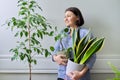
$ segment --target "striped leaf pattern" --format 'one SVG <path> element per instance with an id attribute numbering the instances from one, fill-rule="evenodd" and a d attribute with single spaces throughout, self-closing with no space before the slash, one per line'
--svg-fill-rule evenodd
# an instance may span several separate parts
<path id="1" fill-rule="evenodd" d="M 96 37 L 91 39 L 90 36 L 90 29 L 89 32 L 88 31 L 87 35 L 80 39 L 80 34 L 79 36 L 80 31 L 79 33 L 80 30 L 76 31 L 78 30 L 74 29 L 73 32 L 72 36 L 73 46 L 72 48 L 74 53 L 74 62 L 80 64 L 85 64 L 85 63 L 93 54 L 97 52 L 102 48 L 104 41 L 105 38 L 101 38 L 99 39 Z"/>

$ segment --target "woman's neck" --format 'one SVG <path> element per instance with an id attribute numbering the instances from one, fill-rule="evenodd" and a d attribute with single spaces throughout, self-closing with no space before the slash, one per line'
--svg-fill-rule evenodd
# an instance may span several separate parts
<path id="1" fill-rule="evenodd" d="M 70 26 L 70 28 L 71 30 L 77 28 L 79 26 L 75 25 L 72 25 L 74 26 Z"/>
<path id="2" fill-rule="evenodd" d="M 73 30 L 77 28 L 77 26 L 72 26 L 74 27 L 70 27 L 70 36 L 72 36 Z"/>

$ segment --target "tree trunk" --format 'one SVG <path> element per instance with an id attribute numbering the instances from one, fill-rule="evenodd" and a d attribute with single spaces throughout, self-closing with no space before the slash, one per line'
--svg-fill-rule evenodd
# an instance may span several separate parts
<path id="1" fill-rule="evenodd" d="M 31 63 L 29 63 L 29 80 L 32 80 L 32 76 L 31 69 Z"/>

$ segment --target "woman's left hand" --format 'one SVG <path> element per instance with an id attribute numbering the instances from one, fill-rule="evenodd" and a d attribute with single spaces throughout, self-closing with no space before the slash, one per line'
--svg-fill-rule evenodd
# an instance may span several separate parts
<path id="1" fill-rule="evenodd" d="M 73 71 L 68 74 L 67 74 L 70 78 L 72 80 L 78 80 L 83 76 L 84 76 L 86 72 L 87 72 L 89 68 L 86 66 L 81 70 L 83 71 Z"/>
<path id="2" fill-rule="evenodd" d="M 74 72 L 69 72 L 71 73 L 67 74 L 70 78 L 72 80 L 79 80 L 82 76 L 81 72 L 79 71 L 72 71 Z"/>

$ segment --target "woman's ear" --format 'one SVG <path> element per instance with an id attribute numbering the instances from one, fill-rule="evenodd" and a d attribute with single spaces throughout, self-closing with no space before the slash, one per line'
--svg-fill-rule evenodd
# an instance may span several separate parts
<path id="1" fill-rule="evenodd" d="M 79 16 L 77 16 L 77 22 L 79 20 Z"/>

